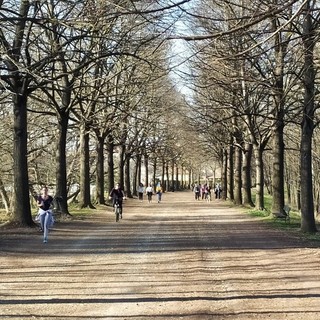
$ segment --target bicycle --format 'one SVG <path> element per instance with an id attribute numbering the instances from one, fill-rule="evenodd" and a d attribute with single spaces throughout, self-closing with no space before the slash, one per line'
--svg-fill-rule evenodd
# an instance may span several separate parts
<path id="1" fill-rule="evenodd" d="M 120 217 L 122 220 L 122 210 L 118 201 L 117 199 L 114 205 L 115 214 L 116 218 L 116 222 L 120 221 L 119 220 Z"/>

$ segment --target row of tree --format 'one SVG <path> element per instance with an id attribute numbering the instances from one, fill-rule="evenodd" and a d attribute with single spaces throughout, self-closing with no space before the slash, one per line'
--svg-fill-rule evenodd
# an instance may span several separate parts
<path id="1" fill-rule="evenodd" d="M 200 34 L 184 36 L 185 40 L 191 40 L 190 49 L 194 54 L 190 64 L 193 95 L 190 105 L 194 107 L 193 124 L 202 129 L 205 143 L 217 150 L 223 169 L 223 180 L 228 189 L 227 196 L 237 204 L 253 204 L 251 193 L 252 179 L 256 189 L 255 208 L 264 209 L 264 186 L 269 186 L 273 196 L 272 213 L 282 214 L 285 201 L 293 201 L 292 192 L 296 192 L 297 206 L 301 211 L 301 229 L 306 232 L 316 232 L 314 205 L 319 206 L 319 181 L 313 179 L 318 176 L 318 157 L 313 156 L 312 145 L 315 129 L 318 123 L 316 112 L 319 106 L 319 47 L 320 7 L 316 1 L 285 1 L 277 0 L 265 2 L 248 0 L 231 3 L 227 1 L 201 0 L 201 6 L 184 9 L 191 30 L 200 30 Z M 265 162 L 271 157 L 271 176 L 266 169 Z"/>
<path id="2" fill-rule="evenodd" d="M 3 140 L 3 164 L 1 178 L 1 194 L 7 206 L 11 205 L 12 221 L 26 225 L 33 225 L 30 204 L 30 195 L 37 191 L 37 185 L 54 183 L 56 195 L 63 197 L 62 210 L 68 215 L 68 198 L 73 185 L 80 184 L 80 206 L 91 206 L 90 185 L 95 182 L 98 202 L 104 204 L 105 194 L 112 186 L 116 177 L 131 191 L 129 165 L 131 159 L 148 161 L 153 155 L 175 159 L 177 151 L 174 147 L 174 135 L 169 124 L 173 122 L 171 112 L 179 103 L 169 79 L 166 61 L 168 44 L 164 42 L 174 20 L 173 9 L 187 1 L 181 1 L 174 4 L 163 1 L 152 2 L 146 1 L 69 1 L 57 0 L 47 1 L 9 0 L 0 2 L 1 24 L 0 34 L 1 56 L 0 66 L 1 86 L 1 107 L 4 124 L 2 132 Z M 119 172 L 114 166 L 114 152 L 119 154 Z M 107 181 L 105 181 L 105 163 L 107 163 Z M 8 191 L 12 192 L 12 202 L 8 198 Z"/>
<path id="3" fill-rule="evenodd" d="M 264 209 L 264 185 L 273 193 L 273 212 L 282 212 L 285 201 L 284 185 L 293 186 L 301 192 L 302 231 L 315 232 L 313 176 L 319 171 L 311 171 L 313 162 L 311 143 L 317 122 L 315 117 L 317 77 L 315 58 L 319 33 L 319 9 L 315 1 L 285 1 L 275 0 L 267 2 L 244 0 L 234 4 L 227 1 L 201 0 L 193 8 L 190 1 L 130 1 L 126 0 L 104 1 L 72 1 L 54 0 L 41 2 L 7 0 L 0 2 L 2 21 L 0 28 L 1 50 L 0 71 L 1 91 L 2 143 L 0 191 L 4 202 L 12 213 L 12 221 L 32 226 L 30 195 L 42 184 L 54 184 L 56 194 L 63 198 L 62 210 L 68 215 L 68 198 L 77 196 L 82 207 L 93 207 L 90 188 L 93 183 L 96 189 L 95 202 L 104 204 L 106 195 L 116 178 L 125 188 L 129 197 L 135 193 L 136 185 L 142 178 L 142 164 L 146 169 L 144 180 L 149 183 L 149 170 L 152 166 L 153 182 L 158 174 L 177 187 L 187 169 L 190 180 L 208 166 L 208 162 L 220 162 L 223 174 L 223 184 L 228 187 L 227 197 L 237 204 L 253 204 L 251 189 L 253 176 L 257 192 L 254 206 Z M 193 94 L 183 98 L 172 84 L 175 79 L 170 74 L 174 64 L 179 62 L 169 48 L 173 38 L 185 39 L 190 43 L 189 75 L 186 68 L 178 68 Z M 177 23 L 187 22 L 188 35 L 173 36 Z M 300 160 L 297 169 L 291 160 L 296 158 L 300 148 Z M 11 202 L 8 196 L 8 189 L 13 196 Z M 301 124 L 301 133 L 296 129 Z M 80 185 L 75 191 L 73 185 Z M 197 30 L 193 35 L 190 30 Z"/>

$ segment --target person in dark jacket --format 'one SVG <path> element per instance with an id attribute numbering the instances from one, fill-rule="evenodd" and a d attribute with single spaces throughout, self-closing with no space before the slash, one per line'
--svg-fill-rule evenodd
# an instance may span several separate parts
<path id="1" fill-rule="evenodd" d="M 125 199 L 125 195 L 123 190 L 121 188 L 119 183 L 117 183 L 113 189 L 111 191 L 109 195 L 109 199 L 112 199 L 113 208 L 117 202 L 118 202 L 120 210 L 120 216 L 122 219 L 123 209 L 123 199 Z"/>

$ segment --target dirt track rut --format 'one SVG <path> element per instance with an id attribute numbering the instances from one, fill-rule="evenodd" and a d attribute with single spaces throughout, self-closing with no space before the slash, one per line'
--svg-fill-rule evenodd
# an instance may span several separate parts
<path id="1" fill-rule="evenodd" d="M 135 199 L 126 201 L 123 220 L 117 224 L 111 211 L 99 211 L 87 220 L 73 220 L 56 224 L 50 233 L 48 244 L 42 244 L 41 235 L 35 231 L 15 230 L 0 230 L 0 318 L 16 320 L 42 319 L 48 320 L 115 319 L 137 320 L 150 319 L 162 320 L 173 319 L 231 319 L 236 320 L 259 319 L 302 319 L 307 320 L 320 318 L 320 279 L 318 270 L 320 262 L 320 250 L 310 246 L 296 238 L 279 231 L 273 230 L 262 223 L 241 213 L 222 201 L 215 200 L 210 203 L 194 200 L 191 191 L 164 194 L 162 203 L 141 203 Z"/>

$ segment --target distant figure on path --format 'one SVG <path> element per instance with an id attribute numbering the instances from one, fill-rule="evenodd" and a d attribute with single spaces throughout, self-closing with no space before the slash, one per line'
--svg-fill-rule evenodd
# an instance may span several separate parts
<path id="1" fill-rule="evenodd" d="M 159 181 L 156 187 L 156 191 L 158 203 L 160 203 L 162 198 L 162 191 L 163 193 L 162 187 Z"/>
<path id="2" fill-rule="evenodd" d="M 146 189 L 147 199 L 148 197 L 148 202 L 151 203 L 152 201 L 153 189 L 151 183 Z"/>
<path id="3" fill-rule="evenodd" d="M 142 203 L 143 199 L 144 189 L 144 186 L 141 182 L 138 187 L 138 198 Z"/>
<path id="4" fill-rule="evenodd" d="M 220 199 L 221 197 L 222 188 L 221 188 L 220 184 L 217 183 L 215 187 L 215 197 L 216 199 Z"/>
<path id="5" fill-rule="evenodd" d="M 193 192 L 194 191 L 195 196 L 195 200 L 200 200 L 200 188 L 198 184 L 195 184 L 194 188 Z"/>

